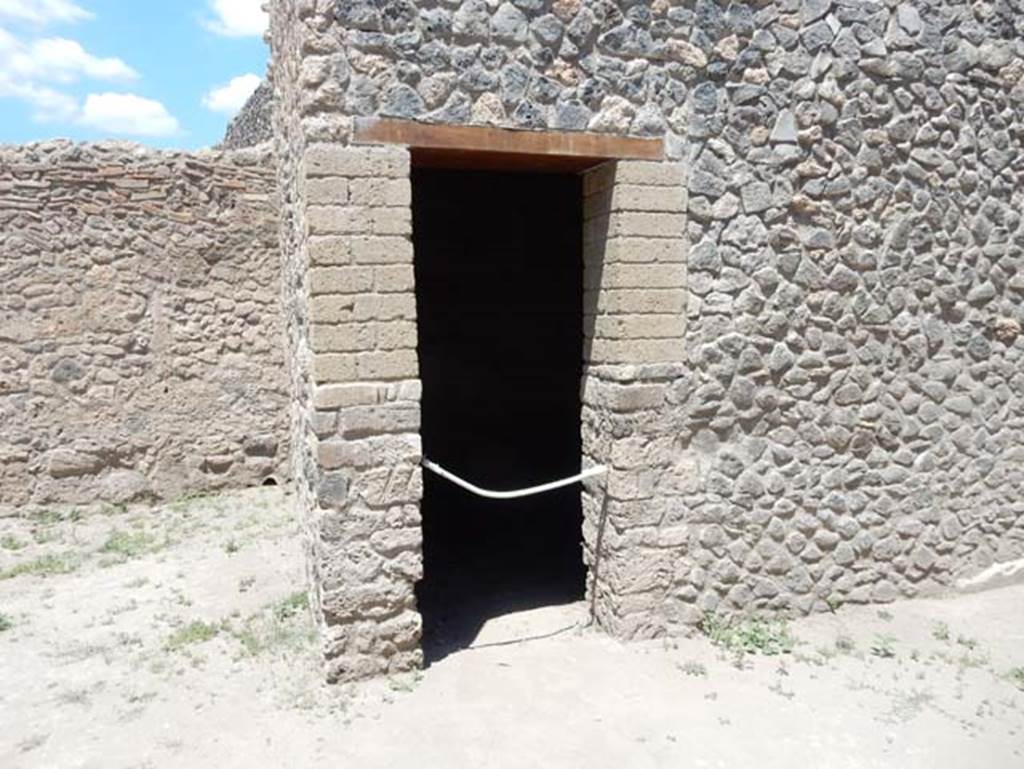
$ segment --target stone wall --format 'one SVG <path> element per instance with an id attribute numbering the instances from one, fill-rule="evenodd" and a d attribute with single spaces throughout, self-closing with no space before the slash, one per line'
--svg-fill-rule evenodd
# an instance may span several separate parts
<path id="1" fill-rule="evenodd" d="M 268 148 L 232 153 L 186 154 L 148 150 L 128 145 L 82 145 L 56 142 L 0 149 L 0 467 L 1 505 L 114 502 L 149 496 L 167 496 L 288 477 L 285 421 L 287 395 L 280 313 L 280 272 L 274 164 Z"/>
<path id="2" fill-rule="evenodd" d="M 272 15 L 296 21 L 289 34 L 302 46 L 271 49 L 277 65 L 295 68 L 286 87 L 294 89 L 293 103 L 308 141 L 349 141 L 353 116 L 386 116 L 432 123 L 490 125 L 534 129 L 579 130 L 664 137 L 672 157 L 684 151 L 687 92 L 708 56 L 676 33 L 692 24 L 692 11 L 662 3 L 561 0 L 520 0 L 516 2 L 433 0 L 303 0 L 290 9 L 282 1 L 272 5 Z M 278 88 L 286 85 L 278 76 Z"/>
<path id="3" fill-rule="evenodd" d="M 239 149 L 256 146 L 273 140 L 273 90 L 269 83 L 263 80 L 236 115 L 230 121 L 219 149 Z"/>
<path id="4" fill-rule="evenodd" d="M 781 1 L 724 13 L 698 2 L 694 19 L 707 33 L 709 62 L 703 81 L 691 92 L 690 146 L 688 375 L 678 383 L 679 404 L 670 413 L 686 464 L 697 471 L 689 490 L 672 498 L 690 532 L 662 613 L 668 623 L 691 623 L 703 610 L 804 612 L 824 609 L 827 601 L 883 601 L 944 589 L 958 576 L 1024 553 L 1024 340 L 1019 336 L 1024 317 L 1024 234 L 1020 212 L 1024 197 L 1024 16 L 1020 3 Z M 678 487 L 674 472 L 660 481 Z"/>
<path id="5" fill-rule="evenodd" d="M 596 613 L 605 628 L 623 637 L 687 631 L 706 611 L 799 613 L 823 609 L 830 601 L 881 601 L 945 589 L 960 575 L 1024 554 L 1024 351 L 1022 186 L 1024 171 L 1024 8 L 1019 0 L 968 3 L 963 0 L 764 0 L 757 2 L 594 0 L 429 1 L 308 0 L 273 4 L 275 85 L 293 133 L 284 151 L 300 167 L 311 147 L 350 143 L 354 115 L 390 116 L 439 123 L 661 136 L 686 194 L 667 190 L 660 206 L 683 200 L 667 217 L 626 217 L 673 227 L 687 255 L 677 268 L 645 270 L 651 281 L 670 274 L 687 293 L 678 319 L 629 320 L 614 317 L 615 287 L 597 285 L 588 300 L 592 331 L 639 335 L 593 343 L 586 385 L 583 431 L 592 456 L 612 463 L 607 489 L 591 483 L 585 494 L 588 552 Z M 588 270 L 617 275 L 616 245 L 588 255 Z M 303 196 L 308 182 L 294 174 L 295 189 Z M 658 335 L 683 323 L 682 335 Z"/>

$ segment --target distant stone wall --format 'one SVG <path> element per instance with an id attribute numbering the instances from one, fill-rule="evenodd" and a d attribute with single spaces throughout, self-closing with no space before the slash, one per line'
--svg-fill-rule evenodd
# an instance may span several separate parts
<path id="1" fill-rule="evenodd" d="M 280 273 L 274 165 L 270 150 L 190 154 L 154 151 L 126 145 L 83 145 L 55 142 L 0 149 L 0 505 L 108 502 L 259 483 L 269 476 L 287 477 L 287 386 L 280 315 Z"/>
<path id="2" fill-rule="evenodd" d="M 239 112 L 229 123 L 219 149 L 240 149 L 254 146 L 273 140 L 273 90 L 269 83 L 264 81 L 256 89 Z"/>

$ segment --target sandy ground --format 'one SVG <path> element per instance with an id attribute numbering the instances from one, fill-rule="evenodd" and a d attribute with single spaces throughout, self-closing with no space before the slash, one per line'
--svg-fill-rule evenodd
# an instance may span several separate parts
<path id="1" fill-rule="evenodd" d="M 586 627 L 582 605 L 554 607 L 498 618 L 484 627 L 473 648 L 451 655 L 422 673 L 360 686 L 324 687 L 303 594 L 302 558 L 290 502 L 280 489 L 260 489 L 230 495 L 187 499 L 155 508 L 110 509 L 72 516 L 59 511 L 0 522 L 0 767 L 367 767 L 631 767 L 901 767 L 1024 767 L 1024 585 L 947 599 L 905 602 L 887 607 L 851 607 L 792 623 L 793 651 L 776 656 L 731 653 L 704 639 L 622 645 Z"/>

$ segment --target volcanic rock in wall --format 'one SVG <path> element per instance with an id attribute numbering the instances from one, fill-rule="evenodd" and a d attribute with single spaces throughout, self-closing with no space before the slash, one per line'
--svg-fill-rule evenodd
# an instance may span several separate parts
<path id="1" fill-rule="evenodd" d="M 224 149 L 236 149 L 254 146 L 270 140 L 273 135 L 272 125 L 273 91 L 270 84 L 265 81 L 259 85 L 239 112 L 228 125 L 223 141 L 219 146 Z"/>

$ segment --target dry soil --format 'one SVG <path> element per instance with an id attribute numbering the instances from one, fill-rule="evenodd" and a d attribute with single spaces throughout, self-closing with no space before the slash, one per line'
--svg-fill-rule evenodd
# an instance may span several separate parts
<path id="1" fill-rule="evenodd" d="M 305 602 L 301 545 L 288 496 L 280 489 L 257 490 L 130 509 L 52 510 L 0 520 L 0 767 L 218 767 L 574 767 L 758 767 L 1024 768 L 1024 586 L 881 607 L 837 607 L 836 613 L 803 619 L 787 627 L 796 644 L 788 653 L 767 656 L 719 647 L 706 638 L 622 645 L 587 627 L 585 607 L 573 604 L 502 617 L 486 625 L 472 648 L 449 656 L 423 673 L 357 686 L 325 687 Z M 782 640 L 779 628 L 748 627 L 720 632 L 720 641 L 770 650 Z"/>

